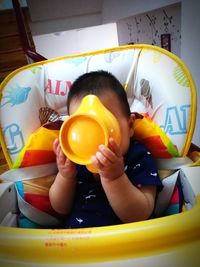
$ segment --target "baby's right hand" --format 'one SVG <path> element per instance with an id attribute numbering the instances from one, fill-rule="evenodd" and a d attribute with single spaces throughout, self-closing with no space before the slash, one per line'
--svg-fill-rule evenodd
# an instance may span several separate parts
<path id="1" fill-rule="evenodd" d="M 55 155 L 56 153 L 57 166 L 60 173 L 64 178 L 73 178 L 75 177 L 77 172 L 76 169 L 76 165 L 65 156 L 62 150 L 58 139 L 55 139 L 53 144 L 53 148 Z"/>

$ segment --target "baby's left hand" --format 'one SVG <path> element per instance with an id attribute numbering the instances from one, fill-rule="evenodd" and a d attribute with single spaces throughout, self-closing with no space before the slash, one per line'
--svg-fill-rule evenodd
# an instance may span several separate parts
<path id="1" fill-rule="evenodd" d="M 99 150 L 94 157 L 93 155 L 92 158 L 92 163 L 98 170 L 99 174 L 101 178 L 110 180 L 114 180 L 122 176 L 124 172 L 124 161 L 120 148 L 112 137 L 111 139 L 110 137 L 108 146 L 107 148 L 104 144 L 99 146 Z"/>

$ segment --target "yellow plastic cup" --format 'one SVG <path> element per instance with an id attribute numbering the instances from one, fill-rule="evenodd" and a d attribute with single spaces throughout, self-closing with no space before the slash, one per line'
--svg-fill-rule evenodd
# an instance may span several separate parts
<path id="1" fill-rule="evenodd" d="M 86 165 L 87 169 L 92 172 L 97 173 L 96 167 L 92 165 L 91 161 L 91 157 L 97 153 L 99 145 L 102 144 L 108 146 L 109 137 L 113 137 L 118 144 L 120 144 L 121 137 L 120 134 L 120 128 L 117 120 L 114 116 L 101 102 L 97 96 L 93 95 L 88 95 L 83 98 L 81 103 L 78 109 L 74 114 L 64 121 L 60 130 L 59 138 L 61 147 L 65 155 L 72 161 L 78 164 L 82 165 Z"/>

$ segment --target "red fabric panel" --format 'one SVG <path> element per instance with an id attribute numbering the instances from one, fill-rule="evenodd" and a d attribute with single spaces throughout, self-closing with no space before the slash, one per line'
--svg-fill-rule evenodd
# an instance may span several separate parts
<path id="1" fill-rule="evenodd" d="M 21 167 L 25 167 L 38 165 L 45 164 L 56 161 L 55 153 L 53 151 L 41 150 L 27 150 L 25 153 L 24 157 L 20 166 Z"/>
<path id="2" fill-rule="evenodd" d="M 50 203 L 48 195 L 43 195 L 35 194 L 24 192 L 24 200 L 30 204 L 34 207 L 42 211 L 52 215 L 56 215 L 56 213 L 53 209 Z"/>

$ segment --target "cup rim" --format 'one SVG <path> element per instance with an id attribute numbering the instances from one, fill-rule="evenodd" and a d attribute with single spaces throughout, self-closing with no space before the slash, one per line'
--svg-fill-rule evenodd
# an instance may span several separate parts
<path id="1" fill-rule="evenodd" d="M 86 159 L 79 157 L 78 156 L 74 154 L 69 152 L 71 150 L 66 148 L 66 144 L 63 143 L 63 139 L 62 137 L 63 133 L 66 129 L 66 127 L 70 127 L 69 126 L 73 121 L 79 117 L 86 117 L 91 119 L 95 121 L 100 126 L 103 131 L 105 141 L 104 144 L 106 147 L 108 144 L 108 139 L 109 139 L 108 135 L 107 130 L 104 124 L 100 119 L 95 116 L 95 114 L 82 113 L 80 114 L 74 114 L 70 116 L 65 120 L 61 126 L 59 134 L 59 141 L 63 152 L 67 158 L 75 163 L 82 165 L 87 165 L 92 164 L 91 159 Z"/>

